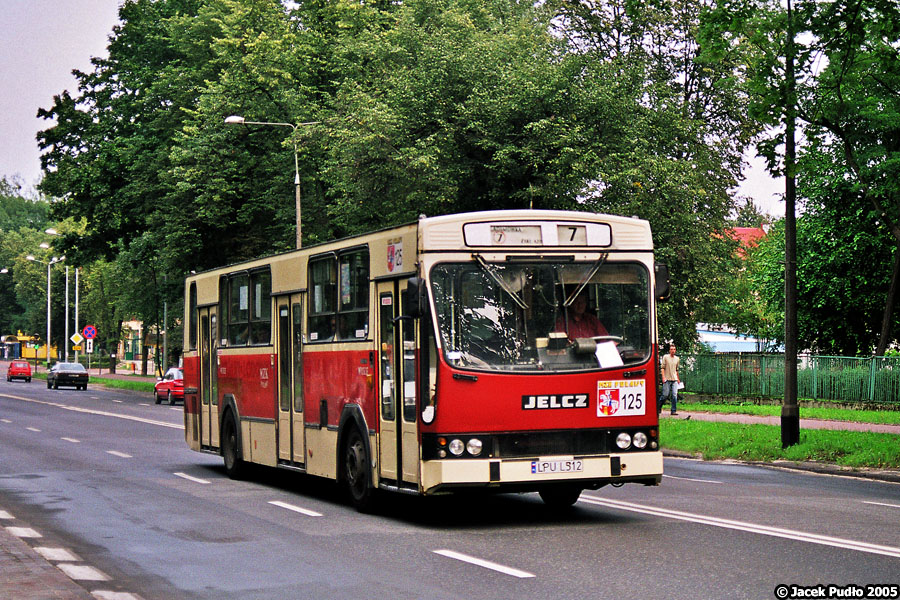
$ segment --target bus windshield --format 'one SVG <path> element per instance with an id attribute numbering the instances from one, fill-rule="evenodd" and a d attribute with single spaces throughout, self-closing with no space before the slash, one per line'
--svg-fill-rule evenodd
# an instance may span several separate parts
<path id="1" fill-rule="evenodd" d="M 620 367 L 641 363 L 649 358 L 651 339 L 649 273 L 641 263 L 604 261 L 555 263 L 547 262 L 490 263 L 477 256 L 475 262 L 437 264 L 432 270 L 430 279 L 436 310 L 436 322 L 445 359 L 451 365 L 470 369 L 531 372 L 544 370 L 565 371 Z"/>

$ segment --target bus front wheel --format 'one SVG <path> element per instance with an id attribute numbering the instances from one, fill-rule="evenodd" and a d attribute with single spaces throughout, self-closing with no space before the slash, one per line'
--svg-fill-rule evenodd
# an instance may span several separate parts
<path id="1" fill-rule="evenodd" d="M 344 450 L 344 479 L 351 501 L 358 511 L 364 512 L 370 509 L 373 503 L 374 490 L 371 484 L 371 468 L 365 441 L 357 428 L 353 427 L 348 433 L 348 438 Z"/>
<path id="2" fill-rule="evenodd" d="M 564 508 L 572 506 L 576 503 L 582 491 L 582 487 L 565 485 L 560 485 L 556 486 L 549 486 L 539 490 L 539 494 L 546 505 L 555 508 Z"/>
<path id="3" fill-rule="evenodd" d="M 226 473 L 232 479 L 241 479 L 245 469 L 245 464 L 241 457 L 238 446 L 237 429 L 233 415 L 229 414 L 225 419 L 222 430 L 222 452 Z"/>

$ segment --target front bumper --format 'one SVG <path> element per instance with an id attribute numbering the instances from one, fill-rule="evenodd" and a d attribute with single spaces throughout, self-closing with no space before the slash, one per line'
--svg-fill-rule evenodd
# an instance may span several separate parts
<path id="1" fill-rule="evenodd" d="M 648 451 L 610 454 L 601 456 L 546 456 L 526 458 L 494 459 L 447 459 L 423 461 L 422 466 L 422 490 L 426 495 L 473 487 L 495 488 L 499 491 L 532 491 L 561 482 L 582 484 L 586 488 L 596 488 L 605 485 L 632 482 L 654 485 L 660 484 L 663 470 L 663 457 L 661 451 Z M 570 461 L 576 459 L 583 462 L 583 470 L 576 472 L 535 473 L 532 467 L 533 461 Z"/>

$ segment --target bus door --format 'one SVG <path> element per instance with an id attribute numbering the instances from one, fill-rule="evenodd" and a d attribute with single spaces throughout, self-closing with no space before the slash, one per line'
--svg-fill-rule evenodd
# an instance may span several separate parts
<path id="1" fill-rule="evenodd" d="M 201 415 L 200 423 L 201 435 L 201 445 L 215 448 L 219 447 L 219 432 L 217 382 L 218 364 L 216 349 L 217 324 L 216 307 L 199 308 L 200 324 L 200 381 Z"/>
<path id="2" fill-rule="evenodd" d="M 416 351 L 415 324 L 411 321 L 396 319 L 400 315 L 398 282 L 380 282 L 377 287 L 379 314 L 379 354 L 380 384 L 378 393 L 380 434 L 379 439 L 380 478 L 397 481 L 397 485 L 417 484 L 419 480 L 419 449 L 417 429 L 417 414 Z"/>
<path id="3" fill-rule="evenodd" d="M 282 297 L 277 300 L 277 307 L 278 399 L 278 459 L 301 467 L 304 462 L 305 445 L 303 416 L 302 379 L 302 303 L 300 294 Z"/>

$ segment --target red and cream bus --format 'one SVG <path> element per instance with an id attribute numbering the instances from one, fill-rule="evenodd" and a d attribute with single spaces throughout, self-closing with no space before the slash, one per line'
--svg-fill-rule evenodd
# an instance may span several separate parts
<path id="1" fill-rule="evenodd" d="M 191 275 L 186 279 L 184 357 L 186 440 L 192 449 L 222 455 L 228 475 L 238 477 L 248 462 L 335 479 L 345 485 L 355 506 L 366 507 L 377 489 L 428 495 L 471 489 L 536 492 L 550 505 L 574 504 L 582 490 L 629 482 L 659 485 L 664 465 L 658 439 L 656 301 L 668 292 L 666 269 L 654 263 L 650 228 L 645 220 L 580 212 L 511 210 L 419 218 L 418 222 Z"/>

